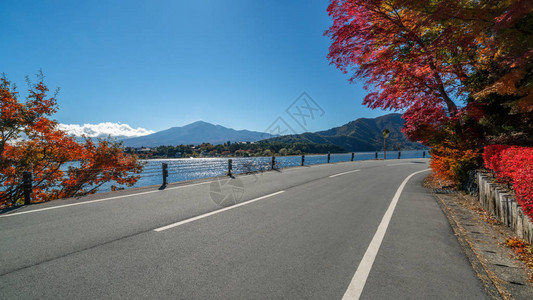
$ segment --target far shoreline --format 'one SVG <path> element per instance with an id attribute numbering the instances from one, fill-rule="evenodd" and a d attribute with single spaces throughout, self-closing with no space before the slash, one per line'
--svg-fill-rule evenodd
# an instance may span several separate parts
<path id="1" fill-rule="evenodd" d="M 328 155 L 328 153 L 306 153 L 307 154 L 303 154 L 283 155 L 276 154 L 269 156 L 263 156 L 265 155 L 257 156 L 235 156 L 231 155 L 221 156 L 211 156 L 189 157 L 165 157 L 143 158 L 138 159 L 144 161 L 167 160 L 179 160 L 202 159 L 221 159 L 228 158 L 226 159 L 235 158 L 260 158 L 283 157 L 300 157 L 303 155 L 307 156 L 311 156 Z M 382 150 L 380 151 L 365 151 L 359 152 L 355 151 L 349 152 L 329 153 L 329 154 L 334 155 L 339 155 L 355 153 L 355 155 L 360 154 L 371 154 L 377 152 L 379 156 L 379 154 L 385 152 Z M 403 149 L 401 150 L 387 150 L 386 153 L 410 152 L 414 151 L 429 152 L 431 149 Z"/>

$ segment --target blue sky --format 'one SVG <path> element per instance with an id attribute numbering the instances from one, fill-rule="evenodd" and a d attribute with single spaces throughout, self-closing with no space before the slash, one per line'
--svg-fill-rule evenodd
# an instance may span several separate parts
<path id="1" fill-rule="evenodd" d="M 33 76 L 41 67 L 46 76 L 46 81 L 51 88 L 61 87 L 58 99 L 59 111 L 54 117 L 62 124 L 77 124 L 109 122 L 127 124 L 156 131 L 201 120 L 233 128 L 263 131 L 280 116 L 297 132 L 304 131 L 284 112 L 303 91 L 307 92 L 323 110 L 324 114 L 308 120 L 305 129 L 312 131 L 328 129 L 361 117 L 376 117 L 390 112 L 369 109 L 361 105 L 365 92 L 360 84 L 348 84 L 348 76 L 329 64 L 326 58 L 330 40 L 322 35 L 332 22 L 326 12 L 328 0 L 275 1 L 271 0 L 117 1 L 39 1 L 3 0 L 0 5 L 0 35 L 2 39 L 0 72 L 3 72 L 23 90 L 25 75 Z"/>

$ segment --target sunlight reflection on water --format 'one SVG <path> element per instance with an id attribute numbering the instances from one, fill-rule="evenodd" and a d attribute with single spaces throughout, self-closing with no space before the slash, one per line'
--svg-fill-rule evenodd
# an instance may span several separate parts
<path id="1" fill-rule="evenodd" d="M 134 187 L 142 187 L 162 184 L 162 163 L 167 163 L 168 167 L 169 175 L 167 180 L 169 183 L 190 180 L 221 176 L 227 174 L 228 166 L 228 159 L 232 159 L 233 163 L 233 168 L 232 173 L 235 174 L 270 170 L 272 159 L 271 157 L 236 157 L 226 158 L 193 158 L 159 159 L 145 160 L 145 166 L 140 178 Z M 285 168 L 289 167 L 300 166 L 301 162 L 301 156 L 276 156 L 276 168 Z M 305 165 L 311 165 L 327 163 L 327 154 L 320 155 L 305 155 Z M 422 158 L 423 150 L 413 150 L 411 151 L 401 151 L 401 158 L 407 159 L 418 158 Z M 331 154 L 330 163 L 348 161 L 351 159 L 351 153 L 344 153 L 340 154 Z M 375 152 L 362 152 L 355 154 L 354 161 L 375 159 Z M 398 151 L 387 151 L 387 159 L 396 159 L 398 156 Z M 99 192 L 110 191 L 111 187 L 114 183 L 107 183 L 100 188 Z M 378 152 L 378 158 L 383 159 L 383 152 Z M 429 157 L 427 150 L 426 157 Z"/>

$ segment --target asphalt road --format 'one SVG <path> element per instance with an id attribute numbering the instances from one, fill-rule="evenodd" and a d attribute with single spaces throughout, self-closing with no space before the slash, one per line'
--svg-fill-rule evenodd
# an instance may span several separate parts
<path id="1" fill-rule="evenodd" d="M 487 295 L 460 247 L 446 219 L 434 199 L 421 185 L 429 164 L 423 159 L 362 161 L 300 167 L 257 174 L 182 183 L 168 186 L 163 191 L 152 187 L 95 195 L 78 199 L 68 199 L 20 208 L 0 215 L 0 299 L 90 299 L 123 298 L 222 299 L 343 299 L 429 299 L 486 299 Z"/>

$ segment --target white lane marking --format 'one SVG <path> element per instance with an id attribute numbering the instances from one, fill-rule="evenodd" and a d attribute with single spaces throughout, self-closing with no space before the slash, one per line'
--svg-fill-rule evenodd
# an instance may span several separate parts
<path id="1" fill-rule="evenodd" d="M 396 206 L 402 192 L 409 179 L 415 175 L 424 172 L 431 170 L 429 168 L 421 171 L 415 172 L 406 177 L 397 190 L 387 210 L 384 215 L 380 224 L 356 271 L 342 299 L 345 300 L 359 299 L 365 285 L 375 259 L 386 232 Z"/>
<path id="2" fill-rule="evenodd" d="M 81 205 L 89 204 L 106 201 L 123 198 L 154 193 L 163 192 L 163 191 L 188 187 L 205 184 L 211 183 L 212 181 L 204 182 L 187 185 L 179 186 L 175 187 L 167 188 L 163 190 L 156 190 L 125 195 L 112 197 L 101 199 L 92 200 L 83 202 L 68 204 L 55 206 L 19 212 L 8 214 L 0 215 L 0 218 L 13 216 L 31 213 L 45 211 L 55 209 Z"/>
<path id="3" fill-rule="evenodd" d="M 273 193 L 263 196 L 244 202 L 227 207 L 214 211 L 197 216 L 171 224 L 158 228 L 154 229 L 154 231 L 158 232 L 162 231 L 182 225 L 188 223 L 204 218 L 223 212 L 229 210 L 245 205 L 277 195 L 286 192 L 284 191 L 280 191 Z"/>
<path id="4" fill-rule="evenodd" d="M 391 164 L 387 164 L 387 166 L 396 166 L 401 165 L 416 164 L 412 162 L 406 162 L 408 163 L 403 163 Z"/>
<path id="5" fill-rule="evenodd" d="M 178 186 L 174 187 L 166 188 L 164 190 L 160 190 L 163 191 L 177 189 L 187 187 L 200 185 L 207 184 L 214 182 L 215 181 L 209 181 L 207 182 L 202 182 L 193 184 Z M 156 190 L 155 192 L 157 192 Z"/>
<path id="6" fill-rule="evenodd" d="M 338 176 L 339 176 L 351 173 L 360 171 L 359 168 L 358 170 L 354 170 L 340 173 L 329 176 L 331 178 Z"/>

